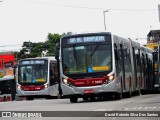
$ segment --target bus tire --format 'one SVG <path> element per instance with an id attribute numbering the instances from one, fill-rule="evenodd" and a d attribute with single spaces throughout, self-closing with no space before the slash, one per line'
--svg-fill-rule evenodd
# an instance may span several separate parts
<path id="1" fill-rule="evenodd" d="M 115 93 L 115 99 L 118 100 L 122 99 L 122 92 L 118 93 Z"/>
<path id="2" fill-rule="evenodd" d="M 73 103 L 77 103 L 78 99 L 78 96 L 70 96 L 70 102 Z"/>
<path id="3" fill-rule="evenodd" d="M 95 96 L 90 96 L 90 101 L 95 101 Z"/>
<path id="4" fill-rule="evenodd" d="M 89 99 L 89 97 L 87 96 L 83 96 L 83 100 L 86 101 L 90 100 Z"/>
<path id="5" fill-rule="evenodd" d="M 144 89 L 141 89 L 141 95 L 145 95 L 146 93 Z"/>
<path id="6" fill-rule="evenodd" d="M 26 100 L 34 100 L 34 97 L 30 96 L 26 97 Z"/>

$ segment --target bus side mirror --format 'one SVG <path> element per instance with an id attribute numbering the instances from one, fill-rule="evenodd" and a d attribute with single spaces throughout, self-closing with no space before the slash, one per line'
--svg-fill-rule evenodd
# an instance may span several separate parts
<path id="1" fill-rule="evenodd" d="M 56 45 L 55 58 L 58 62 L 59 60 L 59 56 L 60 44 L 58 42 Z"/>

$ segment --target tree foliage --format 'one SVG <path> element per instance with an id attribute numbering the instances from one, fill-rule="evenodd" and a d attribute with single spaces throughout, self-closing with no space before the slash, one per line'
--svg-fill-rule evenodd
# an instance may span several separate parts
<path id="1" fill-rule="evenodd" d="M 60 40 L 61 35 L 57 34 L 53 34 L 49 33 L 47 37 L 47 39 L 45 43 L 45 45 L 46 45 L 48 49 L 47 48 L 48 52 L 49 55 L 54 55 L 55 51 L 56 42 L 57 44 Z"/>
<path id="2" fill-rule="evenodd" d="M 16 52 L 15 54 L 16 58 L 22 59 L 25 58 L 39 57 L 42 56 L 42 51 L 48 51 L 48 56 L 53 56 L 55 53 L 55 49 L 56 43 L 58 43 L 60 39 L 60 37 L 63 35 L 48 33 L 47 38 L 48 39 L 44 42 L 33 43 L 29 41 L 27 41 L 23 42 L 23 46 L 22 46 L 23 48 L 19 51 L 21 52 Z"/>

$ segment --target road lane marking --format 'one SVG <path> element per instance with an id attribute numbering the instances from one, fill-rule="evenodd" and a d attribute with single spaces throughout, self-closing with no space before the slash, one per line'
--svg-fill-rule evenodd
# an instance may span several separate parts
<path id="1" fill-rule="evenodd" d="M 95 109 L 97 110 L 92 110 L 95 111 L 112 111 L 114 109 Z"/>
<path id="2" fill-rule="evenodd" d="M 144 107 L 138 107 L 140 108 L 136 108 L 138 109 L 142 109 Z"/>

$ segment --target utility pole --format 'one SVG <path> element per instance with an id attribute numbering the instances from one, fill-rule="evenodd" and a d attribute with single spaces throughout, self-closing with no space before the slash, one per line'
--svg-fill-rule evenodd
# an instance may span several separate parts
<path id="1" fill-rule="evenodd" d="M 31 50 L 31 45 L 29 40 L 29 50 Z"/>
<path id="2" fill-rule="evenodd" d="M 160 23 L 160 5 L 158 5 L 158 11 L 159 21 Z"/>
<path id="3" fill-rule="evenodd" d="M 105 13 L 110 11 L 108 9 L 107 11 L 103 11 L 104 19 L 104 26 L 106 32 L 106 26 Z"/>

